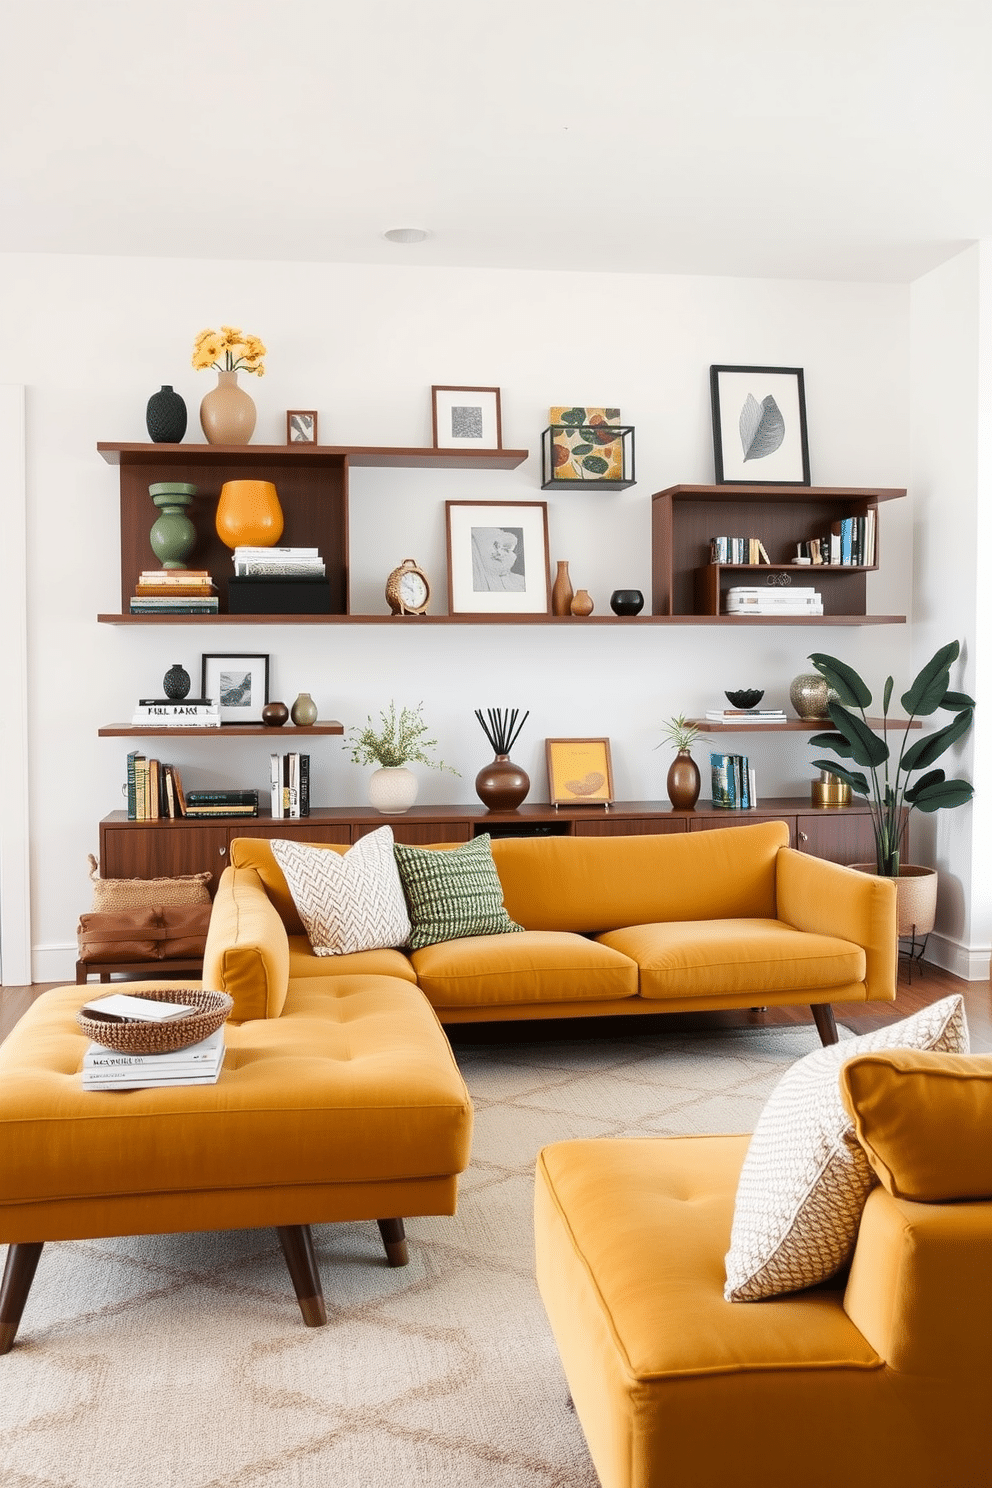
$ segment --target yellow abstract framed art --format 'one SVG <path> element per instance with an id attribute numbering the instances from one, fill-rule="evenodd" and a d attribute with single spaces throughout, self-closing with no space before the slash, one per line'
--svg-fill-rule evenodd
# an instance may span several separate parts
<path id="1" fill-rule="evenodd" d="M 600 805 L 607 808 L 614 799 L 610 745 L 608 738 L 550 739 L 546 740 L 546 748 L 550 801 L 553 806 L 572 805 Z"/>

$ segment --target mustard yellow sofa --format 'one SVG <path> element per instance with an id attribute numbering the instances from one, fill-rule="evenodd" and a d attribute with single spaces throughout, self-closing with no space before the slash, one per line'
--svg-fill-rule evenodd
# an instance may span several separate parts
<path id="1" fill-rule="evenodd" d="M 894 886 L 889 882 L 789 849 L 785 823 L 768 822 L 673 836 L 495 838 L 492 850 L 508 913 L 524 933 L 464 937 L 408 952 L 398 948 L 319 957 L 313 954 L 287 883 L 265 838 L 236 838 L 214 902 L 204 960 L 203 985 L 230 993 L 258 1018 L 297 980 L 360 975 L 390 976 L 419 987 L 443 1023 L 657 1013 L 802 1004 L 811 1006 L 823 1042 L 837 1038 L 831 1005 L 895 998 L 897 952 Z M 328 853 L 347 849 L 328 843 Z"/>
<path id="2" fill-rule="evenodd" d="M 535 1198 L 537 1276 L 576 1410 L 603 1488 L 725 1488 L 729 1483 L 764 1488 L 877 1488 L 970 1488 L 989 1479 L 986 1413 L 992 1388 L 992 1162 L 992 1057 L 898 1050 L 855 1057 L 840 1071 L 841 1093 L 879 1184 L 867 1195 L 850 1268 L 828 1283 L 772 1299 L 742 1303 L 724 1300 L 725 1265 L 738 1178 L 750 1138 L 733 1136 L 567 1142 L 546 1148 L 538 1159 Z"/>

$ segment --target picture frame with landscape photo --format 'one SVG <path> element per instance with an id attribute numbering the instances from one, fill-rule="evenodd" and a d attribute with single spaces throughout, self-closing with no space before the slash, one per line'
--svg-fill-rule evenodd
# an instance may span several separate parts
<path id="1" fill-rule="evenodd" d="M 268 701 L 269 677 L 269 655 L 249 653 L 211 653 L 201 655 L 201 696 L 216 699 L 219 705 L 221 724 L 260 724 L 262 708 Z"/>
<path id="2" fill-rule="evenodd" d="M 716 484 L 810 486 L 810 475 L 803 368 L 710 365 L 712 419 Z"/>
<path id="3" fill-rule="evenodd" d="M 316 410 L 288 410 L 286 416 L 287 423 L 286 434 L 286 443 L 316 444 L 318 440 L 317 432 L 318 416 Z"/>
<path id="4" fill-rule="evenodd" d="M 610 743 L 608 738 L 586 738 L 550 739 L 546 741 L 546 750 L 550 803 L 556 807 L 567 805 L 571 806 L 594 805 L 608 808 L 614 797 Z"/>
<path id="5" fill-rule="evenodd" d="M 547 502 L 511 502 L 445 502 L 446 513 L 449 614 L 500 614 L 504 615 L 545 614 L 549 613 L 550 587 Z"/>
<path id="6" fill-rule="evenodd" d="M 484 449 L 497 450 L 502 448 L 500 389 L 492 387 L 457 387 L 434 385 L 432 389 L 432 429 L 433 447 L 439 449 Z"/>

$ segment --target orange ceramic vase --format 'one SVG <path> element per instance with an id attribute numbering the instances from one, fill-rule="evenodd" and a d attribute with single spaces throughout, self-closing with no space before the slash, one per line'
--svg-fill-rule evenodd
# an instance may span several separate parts
<path id="1" fill-rule="evenodd" d="M 222 541 L 232 549 L 241 546 L 274 546 L 283 533 L 284 520 L 275 485 L 271 482 L 254 479 L 240 479 L 226 482 L 221 487 L 216 516 L 216 529 Z"/>
<path id="2" fill-rule="evenodd" d="M 201 427 L 209 444 L 223 445 L 246 445 L 250 440 L 256 423 L 256 409 L 252 397 L 238 384 L 236 371 L 219 371 L 217 387 L 208 392 L 201 401 L 200 412 Z"/>

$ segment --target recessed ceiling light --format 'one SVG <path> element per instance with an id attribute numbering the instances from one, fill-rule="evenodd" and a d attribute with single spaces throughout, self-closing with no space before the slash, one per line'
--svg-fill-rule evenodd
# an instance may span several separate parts
<path id="1" fill-rule="evenodd" d="M 387 229 L 382 235 L 389 241 L 402 244 L 411 244 L 421 242 L 430 236 L 430 232 L 424 229 L 412 227 Z"/>

